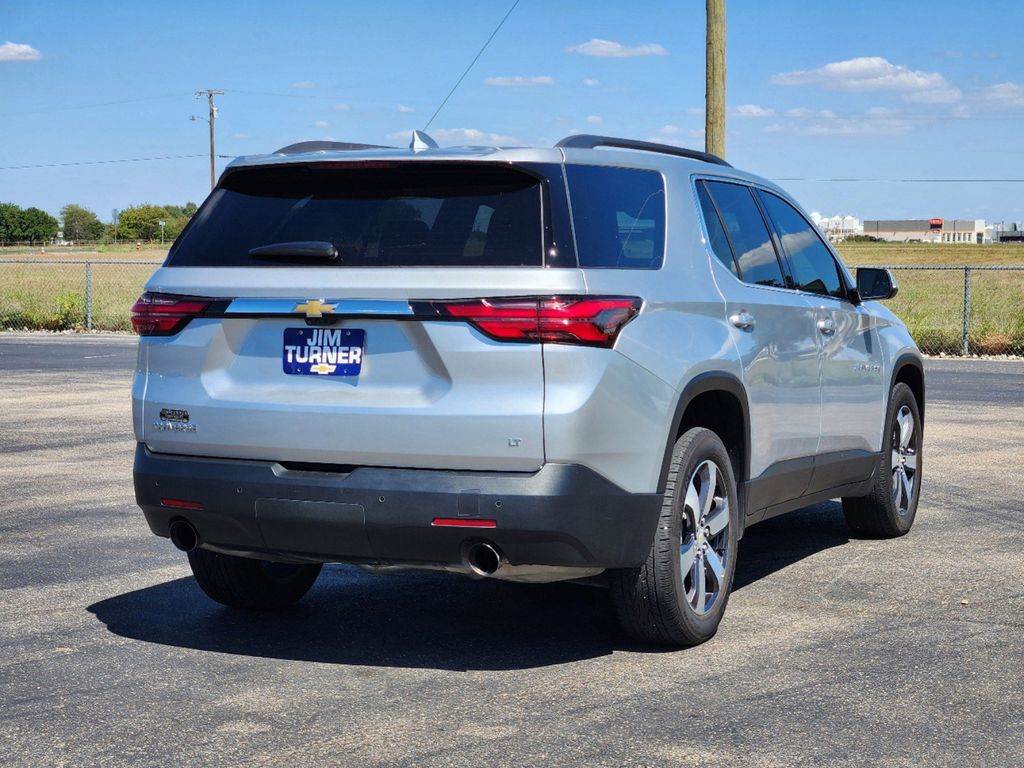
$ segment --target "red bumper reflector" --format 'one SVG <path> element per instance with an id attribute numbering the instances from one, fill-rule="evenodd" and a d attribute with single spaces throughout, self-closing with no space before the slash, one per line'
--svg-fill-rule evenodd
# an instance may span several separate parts
<path id="1" fill-rule="evenodd" d="M 202 503 L 194 501 L 182 500 L 177 499 L 163 498 L 161 501 L 161 505 L 165 507 L 200 511 L 204 509 Z"/>
<path id="2" fill-rule="evenodd" d="M 484 528 L 496 528 L 497 524 L 496 520 L 490 519 L 459 518 L 434 518 L 431 523 L 432 526 L 437 527 Z"/>

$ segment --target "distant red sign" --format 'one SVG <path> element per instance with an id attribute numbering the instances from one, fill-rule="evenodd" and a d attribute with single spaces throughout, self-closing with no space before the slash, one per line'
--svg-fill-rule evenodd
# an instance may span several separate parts
<path id="1" fill-rule="evenodd" d="M 931 229 L 940 229 L 943 227 L 944 221 L 942 218 L 932 218 L 929 222 Z"/>

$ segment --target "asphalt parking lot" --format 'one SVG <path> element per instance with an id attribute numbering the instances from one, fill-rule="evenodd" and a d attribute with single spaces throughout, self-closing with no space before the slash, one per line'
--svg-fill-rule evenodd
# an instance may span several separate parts
<path id="1" fill-rule="evenodd" d="M 836 502 L 817 505 L 749 529 L 741 545 L 734 594 L 718 637 L 698 648 L 678 652 L 635 646 L 619 635 L 601 589 L 572 585 L 521 586 L 434 574 L 370 576 L 347 566 L 330 566 L 298 607 L 276 615 L 232 613 L 202 596 L 181 553 L 150 534 L 132 499 L 129 383 L 134 360 L 134 338 L 2 334 L 0 349 L 0 765 L 225 765 L 606 766 L 731 765 L 1020 766 L 1024 749 L 1024 362 L 930 361 L 923 494 L 916 525 L 907 537 L 889 542 L 850 538 Z"/>

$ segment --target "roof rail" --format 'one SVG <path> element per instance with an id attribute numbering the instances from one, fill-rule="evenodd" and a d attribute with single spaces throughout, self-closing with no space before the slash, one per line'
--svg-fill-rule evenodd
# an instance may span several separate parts
<path id="1" fill-rule="evenodd" d="M 723 166 L 732 167 L 728 162 L 718 156 L 697 150 L 652 142 L 585 134 L 577 134 L 562 139 L 554 146 L 558 148 L 573 148 L 592 149 L 598 147 L 609 147 L 653 152 L 689 158 Z"/>
<path id="2" fill-rule="evenodd" d="M 292 144 L 277 150 L 274 154 L 295 154 L 318 151 L 349 151 L 371 149 L 390 149 L 394 147 L 387 147 L 382 145 L 329 141 L 314 140 Z"/>

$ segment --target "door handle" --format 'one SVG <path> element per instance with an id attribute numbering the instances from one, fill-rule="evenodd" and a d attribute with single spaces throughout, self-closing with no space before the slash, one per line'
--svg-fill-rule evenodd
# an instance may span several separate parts
<path id="1" fill-rule="evenodd" d="M 819 331 L 824 335 L 832 335 L 836 329 L 835 321 L 831 318 L 824 318 L 818 320 L 816 324 Z"/>
<path id="2" fill-rule="evenodd" d="M 755 320 L 752 315 L 744 310 L 734 314 L 729 317 L 730 323 L 741 330 L 752 330 L 755 324 Z"/>

